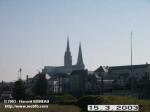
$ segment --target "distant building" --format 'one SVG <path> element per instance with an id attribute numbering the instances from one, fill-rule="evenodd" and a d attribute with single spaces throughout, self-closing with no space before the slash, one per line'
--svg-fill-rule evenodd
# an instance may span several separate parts
<path id="1" fill-rule="evenodd" d="M 4 81 L 0 82 L 0 101 L 7 100 L 11 99 L 12 97 L 12 92 L 14 83 L 12 82 L 2 82 Z"/>
<path id="2" fill-rule="evenodd" d="M 107 82 L 107 81 L 112 82 L 112 81 L 116 83 L 121 86 L 123 86 L 129 81 L 132 79 L 136 80 L 137 81 L 142 80 L 142 79 L 146 74 L 149 78 L 150 76 L 150 64 L 146 63 L 147 64 L 135 65 L 130 66 L 132 65 L 120 66 L 109 66 L 111 67 L 105 66 L 100 66 L 96 71 L 95 69 L 95 74 L 97 74 L 97 76 L 101 76 L 99 77 L 103 76 L 105 85 L 109 84 Z M 108 87 L 110 86 L 113 87 L 111 83 L 110 84 Z"/>
<path id="3" fill-rule="evenodd" d="M 70 73 L 75 70 L 84 70 L 85 66 L 83 60 L 82 54 L 81 43 L 79 45 L 79 49 L 77 63 L 76 65 L 72 65 L 72 59 L 69 43 L 69 39 L 67 39 L 67 46 L 64 57 L 64 66 L 45 66 L 43 70 L 41 71 L 50 75 L 51 75 L 59 73 Z"/>
<path id="4" fill-rule="evenodd" d="M 57 73 L 59 74 L 52 75 L 50 79 L 48 81 L 49 87 L 49 91 L 53 93 L 62 93 L 63 92 L 64 93 L 69 91 L 69 79 L 70 75 L 63 73 Z"/>
<path id="5" fill-rule="evenodd" d="M 142 78 L 145 74 L 150 75 L 150 64 L 146 63 L 147 64 L 135 65 L 130 66 L 132 65 L 120 66 L 112 66 L 108 67 L 107 65 L 107 67 L 103 66 L 101 66 L 94 72 L 96 73 L 103 74 L 101 73 L 106 74 L 103 76 L 106 76 L 110 79 L 115 79 L 122 78 L 124 79 L 134 77 L 138 79 Z"/>
<path id="6" fill-rule="evenodd" d="M 80 89 L 75 88 L 75 86 L 79 86 L 84 85 L 85 81 L 84 83 L 83 80 L 82 80 L 85 73 L 85 66 L 83 60 L 82 54 L 81 43 L 79 44 L 79 48 L 77 62 L 74 66 L 72 63 L 72 58 L 69 43 L 69 37 L 67 40 L 67 47 L 64 56 L 64 66 L 46 66 L 42 69 L 42 73 L 49 75 L 51 77 L 48 80 L 48 87 L 49 85 L 48 91 L 54 93 L 59 93 L 64 92 L 62 93 L 68 92 L 72 92 L 76 91 L 78 92 L 82 90 L 83 90 L 83 88 L 79 90 Z M 38 77 L 38 75 L 37 75 L 32 79 L 35 79 L 31 81 L 28 79 L 27 81 L 30 88 L 32 88 L 31 87 L 37 79 Z M 76 84 L 77 83 L 79 84 Z"/>
<path id="7" fill-rule="evenodd" d="M 1 101 L 5 100 L 9 100 L 12 99 L 12 92 L 10 91 L 3 91 L 0 98 Z"/>
<path id="8" fill-rule="evenodd" d="M 86 86 L 88 74 L 88 71 L 86 70 L 76 70 L 78 71 L 73 71 L 70 76 L 70 90 L 68 90 L 72 93 L 85 93 L 86 91 Z"/>
<path id="9" fill-rule="evenodd" d="M 122 90 L 128 84 L 132 84 L 129 82 L 135 80 L 140 82 L 145 75 L 147 75 L 150 79 L 150 64 L 146 63 L 146 64 L 137 65 L 115 66 L 101 66 L 94 71 L 91 71 L 85 70 L 85 66 L 83 60 L 82 53 L 81 44 L 79 44 L 79 49 L 77 62 L 74 66 L 72 63 L 72 58 L 69 43 L 69 39 L 67 39 L 67 46 L 64 57 L 64 66 L 45 66 L 42 70 L 43 73 L 47 74 L 51 77 L 48 80 L 49 87 L 49 91 L 53 93 L 80 93 L 101 94 L 101 93 L 106 92 L 112 92 L 112 90 L 116 87 L 120 87 Z M 34 77 L 35 81 L 38 78 L 38 74 Z M 31 85 L 29 80 L 28 81 L 28 85 Z"/>

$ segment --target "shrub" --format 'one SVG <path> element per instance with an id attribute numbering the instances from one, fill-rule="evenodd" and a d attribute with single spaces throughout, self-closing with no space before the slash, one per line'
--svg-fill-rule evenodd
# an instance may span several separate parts
<path id="1" fill-rule="evenodd" d="M 87 110 L 87 105 L 93 105 L 100 104 L 104 104 L 108 102 L 102 97 L 100 96 L 90 95 L 88 96 L 84 96 L 79 99 L 77 103 L 78 105 L 82 110 L 82 111 L 86 112 Z"/>
<path id="2" fill-rule="evenodd" d="M 55 98 L 57 103 L 62 104 L 75 104 L 77 101 L 77 99 L 73 96 L 69 94 L 63 94 L 59 95 L 54 95 Z"/>

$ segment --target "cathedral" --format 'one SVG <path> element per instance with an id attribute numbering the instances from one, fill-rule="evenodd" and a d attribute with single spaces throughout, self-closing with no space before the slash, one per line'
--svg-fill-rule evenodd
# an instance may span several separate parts
<path id="1" fill-rule="evenodd" d="M 69 37 L 67 40 L 67 46 L 64 56 L 64 66 L 45 66 L 43 70 L 42 68 L 42 72 L 46 73 L 50 75 L 56 74 L 59 73 L 68 73 L 66 74 L 73 72 L 71 71 L 80 70 L 84 70 L 85 66 L 83 60 L 82 54 L 81 43 L 79 44 L 79 48 L 78 57 L 76 65 L 72 65 L 72 59 L 69 43 Z"/>

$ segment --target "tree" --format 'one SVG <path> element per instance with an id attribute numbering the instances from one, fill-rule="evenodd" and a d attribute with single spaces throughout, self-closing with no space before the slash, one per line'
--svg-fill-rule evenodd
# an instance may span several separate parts
<path id="1" fill-rule="evenodd" d="M 25 93 L 26 90 L 24 82 L 20 79 L 18 80 L 14 83 L 13 94 L 13 98 L 17 99 L 15 100 L 25 99 L 26 95 L 26 91 Z"/>
<path id="2" fill-rule="evenodd" d="M 36 77 L 35 81 L 32 91 L 33 89 L 33 93 L 36 97 L 37 96 L 45 97 L 43 96 L 47 95 L 48 86 L 48 82 L 46 78 L 46 74 L 44 73 L 41 73 L 37 74 L 37 79 Z"/>
<path id="3" fill-rule="evenodd" d="M 138 87 L 139 91 L 139 98 L 146 99 L 150 99 L 150 84 L 149 75 L 150 74 L 146 73 L 145 74 L 140 81 L 140 84 L 138 85 L 139 89 Z"/>

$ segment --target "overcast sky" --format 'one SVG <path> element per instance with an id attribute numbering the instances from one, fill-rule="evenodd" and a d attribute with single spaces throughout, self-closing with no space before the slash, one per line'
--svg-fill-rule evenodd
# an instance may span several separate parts
<path id="1" fill-rule="evenodd" d="M 22 73 L 24 79 L 27 74 L 32 77 L 45 66 L 49 65 L 54 66 L 62 66 L 64 61 L 64 53 L 66 48 L 67 36 L 69 34 L 70 42 L 70 47 L 72 55 L 73 60 L 73 64 L 76 64 L 79 44 L 80 40 L 82 44 L 83 57 L 86 68 L 90 70 L 95 70 L 101 65 L 115 66 L 116 65 L 126 65 L 130 64 L 130 31 L 133 30 L 133 64 L 145 64 L 146 62 L 150 63 L 150 0 L 0 0 L 0 80 L 9 81 L 13 81 L 17 79 L 18 75 L 18 70 L 20 67 L 23 69 Z"/>

